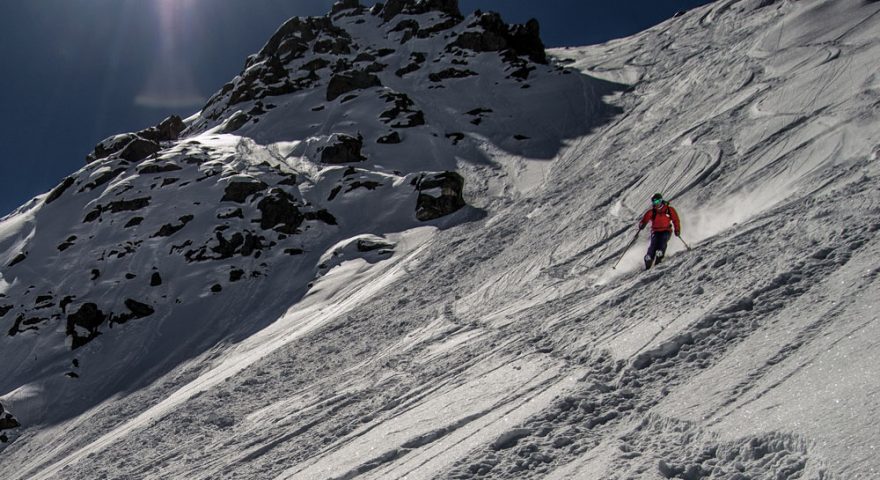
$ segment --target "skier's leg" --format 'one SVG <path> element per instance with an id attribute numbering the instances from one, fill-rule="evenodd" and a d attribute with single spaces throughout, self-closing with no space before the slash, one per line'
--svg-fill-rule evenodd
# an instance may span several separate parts
<path id="1" fill-rule="evenodd" d="M 645 270 L 649 269 L 653 266 L 654 262 L 655 255 L 657 248 L 657 234 L 652 232 L 649 245 L 648 250 L 644 259 L 645 265 Z"/>
<path id="2" fill-rule="evenodd" d="M 655 252 L 656 259 L 655 263 L 658 265 L 661 264 L 665 257 L 665 252 L 667 248 L 669 239 L 671 238 L 671 232 L 659 232 L 655 235 L 657 239 L 656 242 L 656 254 Z"/>

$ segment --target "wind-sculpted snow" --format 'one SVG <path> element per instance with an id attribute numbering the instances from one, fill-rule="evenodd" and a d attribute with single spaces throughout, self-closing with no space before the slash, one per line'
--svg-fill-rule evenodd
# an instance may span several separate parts
<path id="1" fill-rule="evenodd" d="M 727 0 L 685 13 L 633 37 L 591 47 L 550 50 L 543 65 L 530 26 L 499 26 L 493 16 L 461 16 L 452 1 L 389 2 L 388 11 L 340 1 L 329 18 L 289 21 L 181 134 L 151 158 L 129 164 L 114 154 L 97 160 L 0 223 L 4 267 L 0 287 L 4 339 L 0 403 L 16 420 L 0 462 L 3 478 L 608 479 L 816 479 L 875 478 L 880 467 L 876 454 L 880 201 L 877 190 L 880 39 L 880 2 Z M 646 273 L 640 270 L 646 234 L 625 250 L 652 193 L 664 192 L 683 217 L 683 242 L 674 238 L 667 262 Z"/>

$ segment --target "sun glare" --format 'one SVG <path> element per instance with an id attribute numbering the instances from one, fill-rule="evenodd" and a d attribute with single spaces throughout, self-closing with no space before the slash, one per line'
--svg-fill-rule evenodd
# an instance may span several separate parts
<path id="1" fill-rule="evenodd" d="M 135 104 L 145 107 L 162 109 L 196 107 L 204 103 L 205 97 L 199 92 L 190 66 L 191 60 L 182 57 L 182 53 L 179 47 L 186 25 L 185 19 L 193 19 L 192 10 L 195 6 L 196 0 L 155 0 L 158 23 L 157 38 L 158 47 L 156 60 L 145 84 L 134 100 Z"/>

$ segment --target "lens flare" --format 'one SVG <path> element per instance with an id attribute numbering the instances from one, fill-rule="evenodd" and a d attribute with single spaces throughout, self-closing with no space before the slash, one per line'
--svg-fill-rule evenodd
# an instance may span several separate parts
<path id="1" fill-rule="evenodd" d="M 193 18 L 191 14 L 196 4 L 196 0 L 155 0 L 156 12 L 158 21 L 157 40 L 157 57 L 144 85 L 134 99 L 135 104 L 146 108 L 171 109 L 201 106 L 205 101 L 205 97 L 199 92 L 193 73 L 186 60 L 181 54 L 180 43 L 185 31 L 187 19 Z"/>

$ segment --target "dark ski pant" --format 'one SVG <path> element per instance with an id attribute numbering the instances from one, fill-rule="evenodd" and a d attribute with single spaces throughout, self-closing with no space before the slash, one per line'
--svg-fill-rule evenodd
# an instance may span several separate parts
<path id="1" fill-rule="evenodd" d="M 651 236 L 650 243 L 645 259 L 646 269 L 650 268 L 655 262 L 655 257 L 657 264 L 661 263 L 665 255 L 668 243 L 672 235 L 671 231 L 666 231 L 664 232 L 653 232 Z"/>

